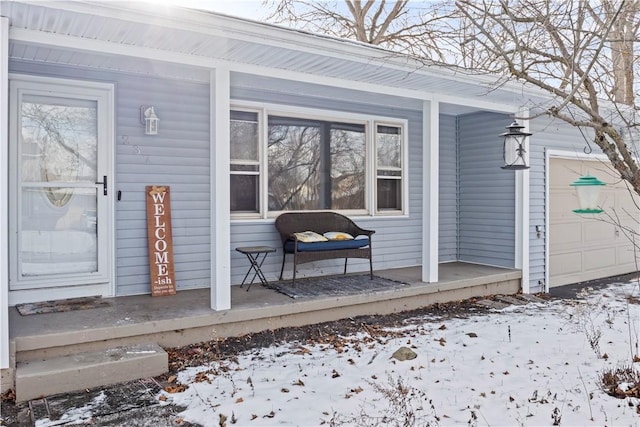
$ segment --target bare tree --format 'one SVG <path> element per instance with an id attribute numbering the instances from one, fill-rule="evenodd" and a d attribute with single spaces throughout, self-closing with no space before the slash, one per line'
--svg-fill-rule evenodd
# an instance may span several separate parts
<path id="1" fill-rule="evenodd" d="M 607 156 L 616 171 L 640 195 L 640 171 L 635 143 L 629 136 L 635 133 L 638 106 L 634 102 L 634 82 L 637 74 L 634 68 L 636 55 L 634 43 L 638 35 L 639 4 L 637 0 L 590 2 L 586 0 L 573 0 L 558 2 L 543 0 L 529 0 L 514 2 L 503 0 L 460 0 L 455 3 L 469 25 L 463 43 L 471 45 L 476 52 L 481 52 L 491 60 L 476 65 L 496 72 L 495 64 L 502 63 L 504 80 L 514 78 L 547 91 L 552 95 L 552 101 L 539 112 L 562 120 L 583 130 Z"/>
<path id="2" fill-rule="evenodd" d="M 342 38 L 355 40 L 387 49 L 446 63 L 456 54 L 450 50 L 441 35 L 448 34 L 450 29 L 447 19 L 452 9 L 450 2 L 410 2 L 406 0 L 391 1 L 381 0 L 369 0 L 365 1 L 355 0 L 331 1 L 297 0 L 264 0 L 264 4 L 274 10 L 267 19 L 273 22 L 316 33 L 333 35 Z"/>

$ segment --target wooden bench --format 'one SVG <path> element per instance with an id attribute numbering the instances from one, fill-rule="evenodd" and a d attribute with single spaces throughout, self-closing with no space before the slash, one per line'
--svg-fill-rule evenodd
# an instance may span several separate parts
<path id="1" fill-rule="evenodd" d="M 283 246 L 283 258 L 280 279 L 282 281 L 286 255 L 293 254 L 293 280 L 295 284 L 296 272 L 298 264 L 306 263 L 320 260 L 345 258 L 344 272 L 346 275 L 348 258 L 360 258 L 369 259 L 371 280 L 373 278 L 371 238 L 375 231 L 361 228 L 346 216 L 333 212 L 296 212 L 280 214 L 275 221 L 275 226 L 280 235 Z M 321 235 L 331 232 L 349 233 L 355 239 L 343 240 L 332 240 L 320 242 L 306 242 L 300 241 L 296 233 L 302 233 L 311 231 Z"/>

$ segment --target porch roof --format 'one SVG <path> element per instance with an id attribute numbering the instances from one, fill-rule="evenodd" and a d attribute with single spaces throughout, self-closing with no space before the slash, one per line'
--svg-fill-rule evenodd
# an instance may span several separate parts
<path id="1" fill-rule="evenodd" d="M 293 76 L 307 76 L 320 83 L 327 80 L 355 82 L 373 87 L 384 87 L 402 91 L 403 96 L 430 100 L 433 96 L 467 99 L 467 107 L 457 106 L 455 114 L 473 110 L 473 101 L 516 107 L 548 100 L 548 96 L 515 82 L 497 86 L 498 77 L 413 58 L 362 43 L 309 33 L 205 11 L 132 2 L 34 1 L 2 1 L 0 5 L 0 14 L 10 19 L 10 59 L 53 63 L 70 66 L 143 74 L 208 82 L 210 69 L 223 66 L 231 70 L 256 74 L 272 69 Z M 127 61 L 111 61 L 113 55 L 127 55 Z M 161 68 L 156 61 L 164 61 Z"/>

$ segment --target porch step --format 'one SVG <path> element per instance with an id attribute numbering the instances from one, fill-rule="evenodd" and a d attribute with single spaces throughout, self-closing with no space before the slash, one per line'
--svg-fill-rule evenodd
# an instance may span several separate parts
<path id="1" fill-rule="evenodd" d="M 82 353 L 44 360 L 20 362 L 16 368 L 16 403 L 55 394 L 63 393 L 138 379 L 156 376 L 167 372 L 168 366 L 168 355 L 160 346 L 154 343 L 150 343 L 112 348 L 101 351 Z"/>

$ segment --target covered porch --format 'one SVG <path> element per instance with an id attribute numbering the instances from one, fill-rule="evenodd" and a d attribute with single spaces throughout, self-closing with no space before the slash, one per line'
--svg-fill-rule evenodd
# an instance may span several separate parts
<path id="1" fill-rule="evenodd" d="M 56 359 L 61 362 L 68 357 L 71 363 L 79 363 L 72 356 L 82 353 L 106 352 L 118 347 L 152 343 L 167 348 L 284 327 L 318 323 L 363 315 L 386 314 L 410 310 L 438 303 L 497 294 L 515 294 L 521 290 L 521 270 L 458 262 L 439 264 L 439 281 L 432 283 L 421 282 L 421 266 L 375 271 L 377 276 L 404 283 L 408 286 L 387 291 L 353 295 L 294 299 L 258 284 L 254 284 L 249 291 L 238 286 L 231 287 L 232 309 L 213 312 L 209 306 L 209 289 L 181 291 L 172 296 L 154 297 L 143 295 L 113 298 L 109 306 L 84 310 L 22 316 L 13 306 L 9 310 L 11 368 L 2 382 L 4 387 L 11 386 L 16 376 L 29 375 L 29 361 L 49 360 Z M 91 383 L 66 383 L 68 389 L 55 391 L 61 392 L 92 387 Z M 17 390 L 18 400 L 22 396 L 35 396 L 43 390 Z M 139 378 L 140 372 L 132 369 L 131 379 Z M 40 379 L 39 384 L 53 384 L 44 376 Z"/>

